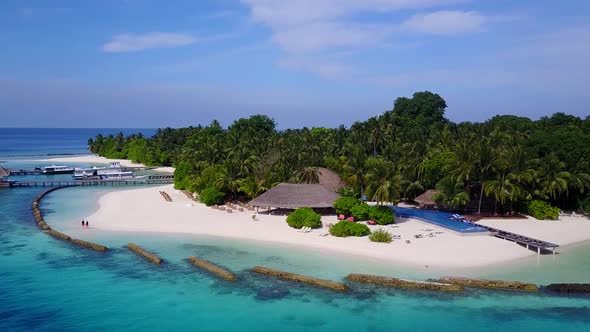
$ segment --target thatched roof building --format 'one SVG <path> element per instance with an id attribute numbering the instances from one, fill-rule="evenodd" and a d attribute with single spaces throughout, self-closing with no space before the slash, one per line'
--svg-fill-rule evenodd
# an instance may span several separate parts
<path id="1" fill-rule="evenodd" d="M 303 207 L 318 208 L 331 208 L 335 200 L 341 197 L 336 192 L 320 184 L 299 184 L 281 183 L 267 191 L 258 197 L 252 200 L 249 204 L 256 207 L 290 209 L 295 209 Z"/>
<path id="2" fill-rule="evenodd" d="M 418 203 L 421 208 L 433 208 L 437 205 L 435 201 L 434 200 L 434 196 L 439 193 L 439 191 L 430 189 L 432 190 L 427 190 L 426 192 L 419 196 L 414 199 L 414 201 Z"/>
<path id="3" fill-rule="evenodd" d="M 318 167 L 319 179 L 319 183 L 327 188 L 333 190 L 331 191 L 337 192 L 338 190 L 346 185 L 341 179 L 338 174 L 326 168 Z"/>

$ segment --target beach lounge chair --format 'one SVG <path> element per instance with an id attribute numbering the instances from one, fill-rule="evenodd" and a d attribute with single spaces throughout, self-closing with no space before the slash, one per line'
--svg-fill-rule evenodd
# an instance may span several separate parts
<path id="1" fill-rule="evenodd" d="M 342 214 L 341 214 L 336 218 L 339 220 L 344 220 L 345 218 L 346 217 Z"/>
<path id="2" fill-rule="evenodd" d="M 353 217 L 349 217 L 345 220 L 352 222 L 356 221 L 355 220 L 355 218 Z"/>
<path id="3" fill-rule="evenodd" d="M 367 221 L 367 224 L 370 225 L 375 225 L 378 223 L 374 222 L 376 221 L 371 220 Z"/>

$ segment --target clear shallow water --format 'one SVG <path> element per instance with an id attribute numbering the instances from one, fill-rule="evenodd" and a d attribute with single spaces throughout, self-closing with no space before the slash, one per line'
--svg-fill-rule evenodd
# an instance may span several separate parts
<path id="1" fill-rule="evenodd" d="M 207 237 L 109 232 L 80 229 L 77 222 L 96 208 L 96 198 L 105 188 L 77 188 L 60 190 L 48 196 L 41 206 L 49 224 L 74 236 L 108 245 L 112 250 L 105 254 L 77 248 L 47 236 L 35 228 L 30 209 L 31 201 L 43 188 L 0 190 L 0 331 L 104 331 L 125 330 L 276 331 L 454 331 L 461 329 L 472 331 L 590 331 L 590 299 L 496 292 L 469 292 L 459 295 L 384 290 L 358 286 L 350 294 L 339 294 L 252 275 L 246 270 L 253 265 L 263 265 L 336 280 L 353 271 L 423 279 L 451 272 L 388 264 L 340 255 L 326 255 L 318 251 L 228 239 Z M 543 283 L 557 281 L 590 281 L 590 246 L 580 246 L 554 258 L 545 256 L 538 261 L 535 257 L 507 265 L 475 270 L 453 271 L 457 274 L 509 278 Z M 191 267 L 184 259 L 192 254 L 225 265 L 238 274 L 240 281 L 234 284 L 217 280 Z M 130 241 L 138 243 L 161 255 L 167 262 L 161 267 L 152 266 L 124 249 L 123 245 Z"/>

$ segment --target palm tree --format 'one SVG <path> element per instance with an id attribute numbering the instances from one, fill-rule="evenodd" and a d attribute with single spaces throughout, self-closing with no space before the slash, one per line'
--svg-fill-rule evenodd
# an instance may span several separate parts
<path id="1" fill-rule="evenodd" d="M 531 199 L 531 190 L 530 185 L 534 184 L 535 180 L 537 177 L 537 170 L 534 166 L 537 160 L 529 160 L 522 144 L 512 144 L 504 156 L 504 162 L 507 166 L 509 172 L 507 176 L 510 181 L 516 188 L 513 199 L 514 200 L 522 199 L 527 200 Z"/>
<path id="2" fill-rule="evenodd" d="M 454 180 L 450 177 L 447 177 L 441 180 L 437 186 L 438 192 L 433 198 L 436 203 L 441 205 L 445 205 L 453 209 L 465 207 L 470 200 L 469 195 L 464 190 L 462 183 Z"/>
<path id="3" fill-rule="evenodd" d="M 576 189 L 581 193 L 585 193 L 587 189 L 590 189 L 590 175 L 587 171 L 589 168 L 588 162 L 584 160 L 580 160 L 576 165 L 574 169 L 570 174 L 569 183 L 570 181 L 570 186 Z"/>
<path id="4" fill-rule="evenodd" d="M 245 194 L 251 199 L 256 197 L 268 189 L 264 185 L 264 181 L 259 181 L 253 177 L 249 177 L 247 178 L 238 180 L 239 190 Z"/>
<path id="5" fill-rule="evenodd" d="M 417 194 L 424 191 L 424 186 L 419 182 L 421 181 L 416 181 L 412 182 L 408 182 L 406 186 L 405 187 L 404 194 L 405 198 L 413 200 L 415 198 L 416 198 Z"/>
<path id="6" fill-rule="evenodd" d="M 494 149 L 492 145 L 492 137 L 483 137 L 480 141 L 477 147 L 477 158 L 476 163 L 478 171 L 480 187 L 481 187 L 480 192 L 478 207 L 478 214 L 481 214 L 481 209 L 484 193 L 485 182 L 488 178 L 489 174 L 496 165 L 498 158 L 498 150 Z"/>
<path id="7" fill-rule="evenodd" d="M 452 150 L 453 158 L 449 172 L 452 179 L 456 182 L 465 184 L 465 192 L 470 195 L 471 182 L 476 171 L 476 155 L 471 140 L 467 138 L 464 138 L 455 145 Z"/>
<path id="8" fill-rule="evenodd" d="M 229 159 L 223 164 L 222 175 L 218 180 L 218 186 L 226 188 L 232 193 L 234 199 L 237 199 L 237 193 L 239 189 L 240 173 L 240 167 L 239 162 Z"/>
<path id="9" fill-rule="evenodd" d="M 507 174 L 503 173 L 504 174 L 499 174 L 497 178 L 489 181 L 485 182 L 484 187 L 484 191 L 487 196 L 494 196 L 496 202 L 500 202 L 501 206 L 505 204 L 506 200 L 513 201 L 516 196 L 517 198 L 518 187 L 512 183 L 510 178 Z M 497 207 L 496 203 L 495 210 Z"/>
<path id="10" fill-rule="evenodd" d="M 349 144 L 344 148 L 348 151 L 347 165 L 349 176 L 347 182 L 351 185 L 356 187 L 360 189 L 361 199 L 364 194 L 364 181 L 366 170 L 366 155 L 362 148 L 358 145 Z"/>
<path id="11" fill-rule="evenodd" d="M 316 184 L 320 182 L 319 175 L 320 177 L 321 173 L 317 167 L 305 167 L 301 169 L 296 173 L 296 175 L 299 183 Z"/>
<path id="12" fill-rule="evenodd" d="M 568 181 L 571 177 L 570 173 L 563 170 L 565 168 L 565 164 L 558 159 L 555 155 L 552 154 L 543 160 L 541 167 L 541 177 L 540 182 L 541 194 L 547 198 L 556 199 L 563 193 L 568 194 Z"/>
<path id="13" fill-rule="evenodd" d="M 394 202 L 399 199 L 403 190 L 401 184 L 403 180 L 400 174 L 395 174 L 395 167 L 393 163 L 385 160 L 382 158 L 369 158 L 366 163 L 367 167 L 366 181 L 367 185 L 367 196 L 377 201 L 378 205 L 381 205 L 385 202 Z"/>

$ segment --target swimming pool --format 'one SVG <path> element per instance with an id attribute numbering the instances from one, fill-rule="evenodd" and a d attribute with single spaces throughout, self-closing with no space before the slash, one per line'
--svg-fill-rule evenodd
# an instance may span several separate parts
<path id="1" fill-rule="evenodd" d="M 443 212 L 400 207 L 392 206 L 395 211 L 395 216 L 405 218 L 413 218 L 458 232 L 463 233 L 470 233 L 487 232 L 488 230 L 482 227 L 474 226 L 471 224 L 453 220 L 449 218 L 453 215 L 452 214 Z"/>

